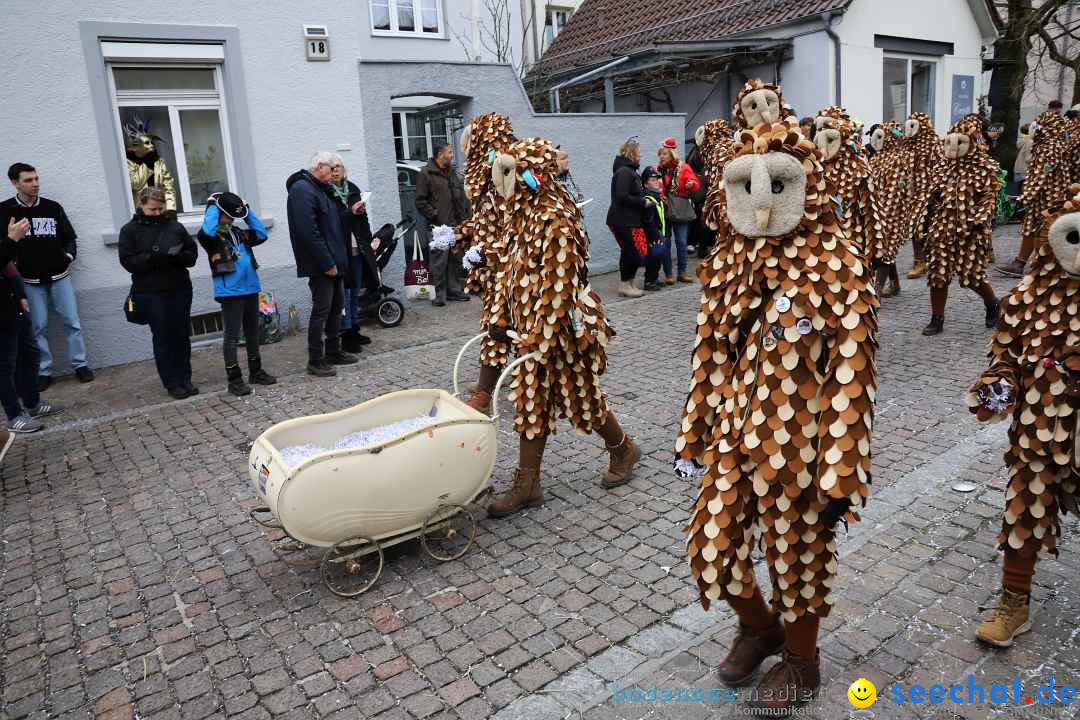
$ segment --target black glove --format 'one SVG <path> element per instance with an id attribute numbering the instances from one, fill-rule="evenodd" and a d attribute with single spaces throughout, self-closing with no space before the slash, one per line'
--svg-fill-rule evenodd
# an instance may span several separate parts
<path id="1" fill-rule="evenodd" d="M 837 523 L 851 507 L 851 503 L 849 499 L 845 498 L 837 500 L 837 499 L 830 500 L 829 504 L 821 514 L 821 520 L 825 527 L 831 530 L 835 527 Z"/>

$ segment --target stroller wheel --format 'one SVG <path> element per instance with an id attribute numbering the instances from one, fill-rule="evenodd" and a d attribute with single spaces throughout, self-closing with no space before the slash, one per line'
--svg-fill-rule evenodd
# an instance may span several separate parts
<path id="1" fill-rule="evenodd" d="M 425 520 L 421 536 L 421 544 L 429 556 L 440 561 L 450 561 L 461 557 L 469 550 L 475 538 L 477 530 L 476 520 L 470 511 L 463 506 L 454 504 L 440 506 Z"/>
<path id="2" fill-rule="evenodd" d="M 358 537 L 341 540 L 329 548 L 324 555 L 321 564 L 321 574 L 324 582 L 329 590 L 340 597 L 356 597 L 371 588 L 380 576 L 384 565 L 384 555 L 381 545 L 376 541 L 369 538 Z"/>
<path id="3" fill-rule="evenodd" d="M 404 307 L 401 302 L 394 298 L 385 298 L 378 304 L 377 311 L 377 318 L 382 327 L 389 328 L 398 326 L 402 321 L 404 313 Z"/>

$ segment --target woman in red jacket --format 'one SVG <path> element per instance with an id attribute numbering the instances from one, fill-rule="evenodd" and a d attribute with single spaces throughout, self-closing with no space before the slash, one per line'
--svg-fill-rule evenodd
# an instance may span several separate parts
<path id="1" fill-rule="evenodd" d="M 691 167 L 681 159 L 677 138 L 669 137 L 663 141 L 658 150 L 659 168 L 663 176 L 663 186 L 662 193 L 668 204 L 668 216 L 671 232 L 665 240 L 665 253 L 663 259 L 663 265 L 667 285 L 675 284 L 676 278 L 672 271 L 671 240 L 674 235 L 677 257 L 678 281 L 685 283 L 695 282 L 688 272 L 688 257 L 687 248 L 690 225 L 695 221 L 691 216 L 693 208 L 692 196 L 700 189 L 700 181 Z M 687 214 L 678 218 L 680 211 Z"/>

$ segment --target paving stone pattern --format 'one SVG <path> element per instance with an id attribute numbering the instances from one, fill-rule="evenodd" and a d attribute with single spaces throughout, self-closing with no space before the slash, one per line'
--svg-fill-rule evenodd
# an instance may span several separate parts
<path id="1" fill-rule="evenodd" d="M 614 408 L 645 454 L 634 482 L 609 493 L 597 481 L 607 461 L 598 438 L 578 436 L 567 427 L 549 442 L 544 471 L 547 504 L 501 521 L 481 517 L 476 546 L 460 560 L 437 564 L 413 542 L 393 547 L 377 586 L 354 601 L 327 592 L 316 570 L 294 569 L 276 557 L 267 541 L 277 536 L 248 518 L 256 501 L 245 472 L 249 444 L 262 430 L 283 419 L 345 407 L 400 388 L 449 385 L 449 370 L 463 336 L 463 323 L 447 323 L 441 340 L 426 326 L 423 340 L 365 354 L 363 362 L 326 381 L 295 374 L 242 400 L 220 393 L 51 423 L 50 431 L 18 442 L 0 471 L 0 717 L 196 720 L 203 718 L 497 718 L 501 720 L 736 717 L 742 703 L 614 701 L 613 688 L 717 688 L 712 672 L 734 635 L 734 618 L 725 608 L 703 613 L 686 569 L 682 530 L 697 487 L 671 473 L 671 448 L 685 389 L 698 291 L 684 286 L 609 306 L 618 328 L 606 384 Z M 943 335 L 928 340 L 917 333 L 928 319 L 928 294 L 922 281 L 910 281 L 881 311 L 881 379 L 874 446 L 874 491 L 863 519 L 842 538 L 838 604 L 821 637 L 824 690 L 808 718 L 848 718 L 847 685 L 863 676 L 879 687 L 875 718 L 1080 717 L 1075 706 L 1000 707 L 890 703 L 884 689 L 894 683 L 951 684 L 972 675 L 986 686 L 1019 677 L 1031 691 L 1041 682 L 1080 684 L 1077 522 L 1064 522 L 1061 558 L 1038 564 L 1034 629 L 1007 652 L 987 652 L 971 637 L 980 607 L 992 602 L 1000 567 L 993 543 L 1002 502 L 1004 426 L 980 426 L 963 408 L 962 391 L 982 369 L 987 332 L 976 296 L 954 287 Z M 516 461 L 516 439 L 504 421 L 494 485 L 504 488 Z M 999 258 L 1016 250 L 1015 228 L 997 233 Z M 958 480 L 977 485 L 971 494 L 951 490 Z M 999 292 L 1014 281 L 995 278 Z"/>

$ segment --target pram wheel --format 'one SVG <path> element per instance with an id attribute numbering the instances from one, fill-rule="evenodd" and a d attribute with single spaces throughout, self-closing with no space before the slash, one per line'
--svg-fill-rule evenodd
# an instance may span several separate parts
<path id="1" fill-rule="evenodd" d="M 440 505 L 424 522 L 421 537 L 421 544 L 429 556 L 440 561 L 450 561 L 461 557 L 467 552 L 473 543 L 477 532 L 477 523 L 471 512 L 462 505 Z"/>
<path id="2" fill-rule="evenodd" d="M 385 328 L 395 327 L 401 324 L 404 313 L 404 307 L 401 302 L 394 298 L 385 298 L 379 302 L 377 309 L 377 318 L 381 326 Z"/>
<path id="3" fill-rule="evenodd" d="M 324 582 L 329 590 L 340 597 L 356 597 L 371 588 L 381 575 L 384 563 L 384 555 L 381 545 L 376 541 L 369 538 L 358 537 L 344 539 L 331 546 L 324 555 L 321 564 L 321 574 Z"/>

